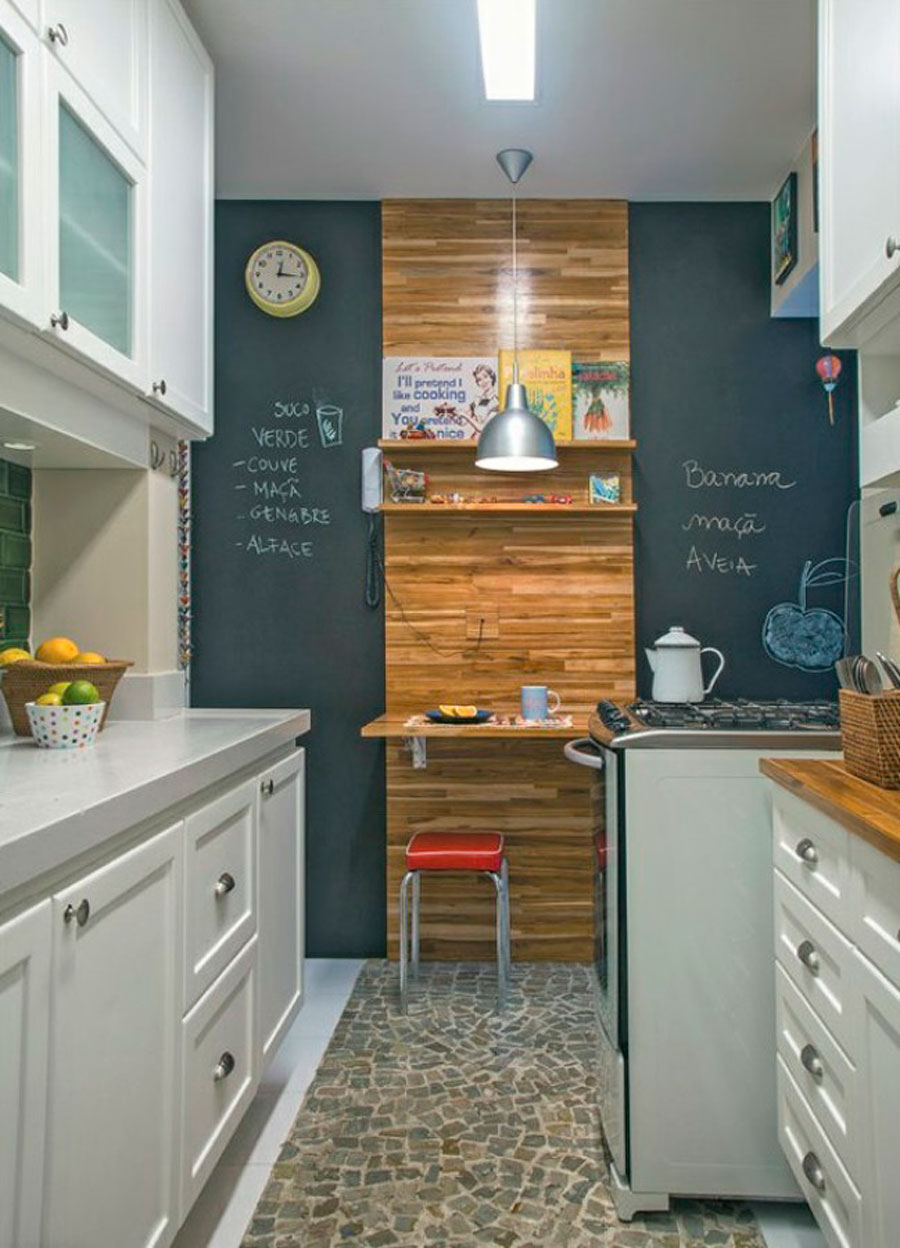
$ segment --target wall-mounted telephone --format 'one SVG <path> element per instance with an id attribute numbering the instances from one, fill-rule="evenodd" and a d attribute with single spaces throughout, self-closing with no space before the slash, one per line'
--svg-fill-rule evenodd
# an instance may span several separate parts
<path id="1" fill-rule="evenodd" d="M 371 447 L 362 449 L 361 456 L 361 503 L 363 511 L 371 513 L 378 511 L 383 500 L 382 453 L 378 448 Z"/>

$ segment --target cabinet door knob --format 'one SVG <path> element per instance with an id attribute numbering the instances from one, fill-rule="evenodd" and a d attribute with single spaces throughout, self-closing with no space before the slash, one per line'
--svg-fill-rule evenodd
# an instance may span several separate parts
<path id="1" fill-rule="evenodd" d="M 801 963 L 814 975 L 818 975 L 820 970 L 820 958 L 812 941 L 808 940 L 804 940 L 797 948 L 797 956 Z"/>
<path id="2" fill-rule="evenodd" d="M 800 1054 L 800 1060 L 805 1069 L 817 1080 L 821 1080 L 824 1074 L 824 1066 L 816 1048 L 811 1044 L 806 1044 L 803 1048 Z"/>
<path id="3" fill-rule="evenodd" d="M 270 796 L 274 793 L 274 779 L 270 778 L 261 782 L 261 792 L 267 795 Z"/>
<path id="4" fill-rule="evenodd" d="M 59 312 L 51 314 L 50 319 L 51 327 L 60 329 L 64 331 L 68 330 L 69 326 L 69 318 L 67 312 L 63 310 Z"/>
<path id="5" fill-rule="evenodd" d="M 796 847 L 796 854 L 807 866 L 814 867 L 818 862 L 818 853 L 813 841 L 807 837 L 799 841 Z"/>
<path id="6" fill-rule="evenodd" d="M 233 891 L 236 886 L 236 882 L 233 876 L 228 872 L 224 872 L 218 879 L 215 885 L 214 891 L 216 897 L 222 897 Z"/>
<path id="7" fill-rule="evenodd" d="M 152 390 L 154 394 L 165 396 L 167 392 L 167 385 L 165 379 L 161 379 L 157 381 L 152 382 Z"/>
<path id="8" fill-rule="evenodd" d="M 809 1151 L 803 1159 L 802 1166 L 804 1174 L 812 1186 L 821 1194 L 825 1192 L 826 1188 L 825 1176 L 818 1159 L 814 1152 Z"/>
<path id="9" fill-rule="evenodd" d="M 889 236 L 886 241 L 885 248 L 885 254 L 888 259 L 893 259 L 894 256 L 900 248 L 900 244 L 893 236 Z"/>
<path id="10" fill-rule="evenodd" d="M 49 40 L 53 43 L 58 43 L 62 47 L 68 46 L 69 38 L 67 29 L 62 22 L 58 22 L 56 25 L 49 27 L 47 32 Z"/>
<path id="11" fill-rule="evenodd" d="M 219 1082 L 227 1078 L 233 1072 L 235 1065 L 235 1058 L 229 1051 L 225 1051 L 221 1056 L 213 1071 L 213 1078 L 214 1082 Z"/>
<path id="12" fill-rule="evenodd" d="M 85 926 L 89 919 L 90 915 L 90 905 L 88 899 L 83 899 L 76 908 L 71 902 L 65 908 L 63 915 L 64 922 L 69 925 L 74 918 L 80 927 Z"/>

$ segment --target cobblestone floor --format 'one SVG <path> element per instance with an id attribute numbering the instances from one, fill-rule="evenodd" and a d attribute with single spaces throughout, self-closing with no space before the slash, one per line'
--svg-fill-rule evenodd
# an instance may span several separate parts
<path id="1" fill-rule="evenodd" d="M 493 1013 L 495 982 L 493 966 L 425 964 L 406 1019 L 396 1011 L 396 966 L 371 960 L 363 970 L 243 1239 L 242 1248 L 325 1248 L 347 1244 L 386 1248 L 471 1248 L 493 1244 L 505 1248 L 765 1248 L 748 1207 L 737 1204 L 681 1201 L 673 1213 L 648 1215 L 627 1225 L 618 1223 L 605 1181 L 607 1171 L 600 1137 L 593 1058 L 596 1028 L 589 968 L 558 964 L 516 964 L 509 1009 L 502 1018 Z"/>

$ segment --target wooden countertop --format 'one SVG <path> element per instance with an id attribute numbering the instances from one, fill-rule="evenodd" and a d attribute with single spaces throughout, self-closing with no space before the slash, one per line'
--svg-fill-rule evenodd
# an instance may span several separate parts
<path id="1" fill-rule="evenodd" d="M 821 760 L 762 759 L 759 768 L 766 776 L 840 823 L 851 832 L 862 837 L 886 854 L 900 861 L 900 790 L 885 790 L 850 775 L 845 769 L 842 760 Z"/>
<path id="2" fill-rule="evenodd" d="M 371 721 L 361 728 L 361 737 L 368 738 L 440 737 L 456 738 L 469 737 L 476 739 L 519 739 L 525 741 L 540 739 L 570 739 L 585 735 L 587 717 L 583 714 L 572 715 L 573 723 L 569 726 L 542 727 L 538 726 L 527 728 L 487 724 L 429 724 L 411 728 L 405 725 L 413 712 L 395 714 L 385 714 Z"/>

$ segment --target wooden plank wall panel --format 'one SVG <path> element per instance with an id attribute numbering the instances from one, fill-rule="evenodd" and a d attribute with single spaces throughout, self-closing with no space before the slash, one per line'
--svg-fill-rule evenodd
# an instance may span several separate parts
<path id="1" fill-rule="evenodd" d="M 512 346 L 511 208 L 509 199 L 385 201 L 382 208 L 383 284 L 383 355 L 494 354 L 499 346 Z M 571 349 L 577 359 L 629 359 L 628 224 L 625 201 L 573 200 L 520 200 L 517 207 L 519 255 L 519 340 L 522 347 Z"/>
<path id="2" fill-rule="evenodd" d="M 507 516 L 458 513 L 417 519 L 414 514 L 385 516 L 385 550 L 391 593 L 386 594 L 387 710 L 415 712 L 442 700 L 481 702 L 503 710 L 515 710 L 521 683 L 548 683 L 580 719 L 600 695 L 631 699 L 634 693 L 633 528 L 629 517 L 552 514 Z M 405 845 L 413 831 L 434 828 L 485 828 L 504 832 L 511 864 L 514 957 L 587 961 L 592 955 L 591 773 L 565 762 L 559 741 L 428 740 L 428 769 L 415 772 L 400 742 L 388 742 L 388 929 L 390 957 L 397 954 L 397 898 Z M 511 228 L 509 199 L 481 201 L 387 201 L 383 206 L 383 350 L 385 355 L 492 354 L 512 341 Z M 627 205 L 616 201 L 523 201 L 519 205 L 521 346 L 571 349 L 576 359 L 629 358 Z M 492 958 L 492 892 L 488 883 L 451 875 L 423 883 L 423 957 Z M 468 494 L 571 493 L 582 499 L 589 471 L 621 470 L 626 498 L 631 498 L 630 460 L 563 456 L 564 471 L 534 479 L 477 473 L 470 461 L 447 452 L 460 473 L 456 488 Z M 434 458 L 421 464 L 441 479 L 432 491 L 453 489 L 449 460 Z M 480 610 L 497 623 L 474 651 Z M 448 655 L 438 656 L 422 640 L 423 635 Z M 420 467 L 410 450 L 400 463 Z"/>
<path id="3" fill-rule="evenodd" d="M 428 768 L 415 772 L 400 741 L 388 742 L 388 955 L 398 957 L 398 890 L 404 871 L 404 847 L 413 831 L 443 830 L 504 831 L 510 867 L 511 915 L 513 957 L 520 960 L 590 961 L 593 951 L 591 839 L 591 772 L 566 762 L 560 741 L 529 743 L 431 739 L 428 743 Z M 422 955 L 426 957 L 482 961 L 494 957 L 494 892 L 489 880 L 447 873 L 422 878 Z"/>
<path id="4" fill-rule="evenodd" d="M 517 709 L 522 683 L 547 683 L 561 695 L 564 710 L 580 714 L 591 710 L 598 697 L 631 698 L 634 688 L 633 546 L 631 518 L 610 516 L 599 518 L 549 514 L 506 517 L 450 512 L 430 519 L 394 514 L 386 516 L 386 573 L 391 592 L 386 599 L 386 679 L 388 712 L 418 711 L 443 702 L 472 702 L 506 712 Z M 477 630 L 482 612 L 497 634 L 477 643 Z M 422 642 L 423 634 L 441 653 Z"/>

